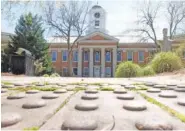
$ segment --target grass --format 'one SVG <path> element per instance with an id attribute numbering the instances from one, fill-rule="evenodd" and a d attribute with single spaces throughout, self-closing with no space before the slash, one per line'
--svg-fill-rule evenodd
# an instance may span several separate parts
<path id="1" fill-rule="evenodd" d="M 133 83 L 133 85 L 143 85 L 145 83 Z"/>
<path id="2" fill-rule="evenodd" d="M 35 86 L 31 87 L 25 87 L 27 88 L 23 87 L 9 88 L 7 89 L 12 90 L 16 90 L 24 92 L 30 90 L 34 90 L 47 91 L 54 91 L 58 89 L 59 89 L 61 88 L 51 87 L 40 87 Z"/>
<path id="3" fill-rule="evenodd" d="M 101 91 L 114 91 L 114 89 L 110 87 L 104 87 L 99 89 Z"/>
<path id="4" fill-rule="evenodd" d="M 144 94 L 145 93 L 138 92 L 141 96 L 149 102 L 158 106 L 172 115 L 176 117 L 181 120 L 181 121 L 185 123 L 185 115 L 184 115 L 169 107 L 165 105 L 150 97 Z"/>
<path id="5" fill-rule="evenodd" d="M 78 86 L 74 88 L 73 91 L 77 91 L 86 90 L 86 88 L 85 87 L 81 87 L 79 86 L 78 88 Z"/>
<path id="6" fill-rule="evenodd" d="M 39 127 L 32 127 L 28 128 L 24 128 L 23 131 L 38 131 L 39 129 Z"/>
<path id="7" fill-rule="evenodd" d="M 5 85 L 12 85 L 12 83 L 10 82 L 4 81 L 0 82 L 3 83 Z"/>

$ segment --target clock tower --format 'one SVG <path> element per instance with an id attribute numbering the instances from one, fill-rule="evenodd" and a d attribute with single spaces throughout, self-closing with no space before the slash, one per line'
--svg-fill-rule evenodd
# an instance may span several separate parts
<path id="1" fill-rule="evenodd" d="M 107 33 L 106 28 L 106 13 L 104 9 L 100 6 L 99 5 L 95 5 L 90 9 L 89 14 L 89 18 L 88 16 L 89 20 L 89 25 L 87 33 L 91 33 L 97 31 L 98 31 L 102 32 Z"/>

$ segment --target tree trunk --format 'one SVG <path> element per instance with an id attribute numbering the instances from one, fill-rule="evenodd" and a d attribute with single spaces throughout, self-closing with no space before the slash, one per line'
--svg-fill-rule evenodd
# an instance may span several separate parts
<path id="1" fill-rule="evenodd" d="M 68 64 L 68 69 L 69 73 L 68 71 L 69 76 L 72 76 L 72 51 L 69 51 L 69 55 Z"/>

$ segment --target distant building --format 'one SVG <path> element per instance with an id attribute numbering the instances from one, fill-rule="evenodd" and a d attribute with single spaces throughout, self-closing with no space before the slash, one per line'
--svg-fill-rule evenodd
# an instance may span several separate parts
<path id="1" fill-rule="evenodd" d="M 156 45 L 152 42 L 139 42 L 140 37 L 124 36 L 112 36 L 107 34 L 106 25 L 106 13 L 102 7 L 98 5 L 94 5 L 90 11 L 89 16 L 89 22 L 91 23 L 87 31 L 87 34 L 79 39 L 76 44 L 73 50 L 73 57 L 72 68 L 74 76 L 85 77 L 114 77 L 115 75 L 116 66 L 121 62 L 128 61 L 132 61 L 139 64 L 147 64 L 150 53 L 154 53 L 157 49 Z M 50 45 L 49 52 L 51 56 L 54 68 L 59 73 L 64 76 L 68 71 L 68 62 L 67 41 L 61 37 L 52 37 L 47 40 Z M 163 32 L 164 36 L 164 40 L 162 41 L 164 50 L 168 49 L 169 51 L 172 47 L 176 46 L 176 42 L 171 41 L 167 38 L 167 34 L 165 28 Z M 76 37 L 71 37 L 71 42 L 73 42 Z"/>

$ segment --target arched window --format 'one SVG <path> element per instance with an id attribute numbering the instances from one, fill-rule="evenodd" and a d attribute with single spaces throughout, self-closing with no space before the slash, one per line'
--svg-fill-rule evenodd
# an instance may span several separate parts
<path id="1" fill-rule="evenodd" d="M 111 60 L 111 52 L 110 51 L 106 51 L 106 62 L 110 62 Z"/>
<path id="2" fill-rule="evenodd" d="M 99 62 L 100 60 L 100 53 L 101 52 L 97 51 L 95 53 L 95 62 Z"/>

